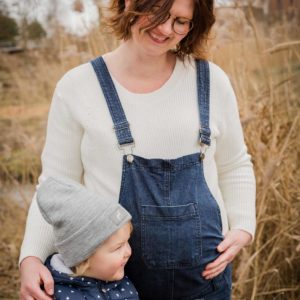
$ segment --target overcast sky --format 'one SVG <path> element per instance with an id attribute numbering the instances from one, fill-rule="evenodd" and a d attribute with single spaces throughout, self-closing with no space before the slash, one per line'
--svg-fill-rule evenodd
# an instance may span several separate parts
<path id="1" fill-rule="evenodd" d="M 99 19 L 98 9 L 92 0 L 82 0 L 83 8 L 83 12 L 78 12 L 73 10 L 73 7 L 75 0 L 28 0 L 24 1 L 10 0 L 0 0 L 6 3 L 12 17 L 16 17 L 20 15 L 20 11 L 25 12 L 29 19 L 37 19 L 47 31 L 49 27 L 48 22 L 48 16 L 55 14 L 57 20 L 65 29 L 69 33 L 81 36 L 86 34 L 90 29 L 97 25 L 98 25 Z M 228 3 L 230 0 L 216 0 L 216 3 Z M 109 2 L 106 0 L 102 0 L 103 3 Z M 29 2 L 32 5 L 28 5 Z"/>
<path id="2" fill-rule="evenodd" d="M 28 0 L 24 1 L 12 0 L 0 0 L 0 1 L 5 3 L 10 13 L 10 15 L 18 20 L 21 15 L 27 15 L 29 21 L 34 19 L 38 20 L 49 33 L 51 33 L 49 23 L 49 16 L 55 15 L 56 20 L 60 25 L 64 27 L 67 32 L 80 36 L 85 35 L 90 29 L 98 24 L 99 18 L 98 9 L 92 0 L 82 0 L 83 7 L 83 11 L 81 12 L 74 11 L 73 7 L 75 0 Z"/>

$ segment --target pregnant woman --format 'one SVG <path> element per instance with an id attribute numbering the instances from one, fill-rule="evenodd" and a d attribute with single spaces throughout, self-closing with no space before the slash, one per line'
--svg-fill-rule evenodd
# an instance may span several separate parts
<path id="1" fill-rule="evenodd" d="M 108 23 L 122 41 L 119 47 L 106 54 L 67 72 L 57 84 L 49 114 L 46 141 L 42 156 L 42 173 L 39 179 L 40 183 L 49 177 L 67 177 L 82 183 L 105 199 L 121 203 L 132 215 L 133 231 L 130 241 L 132 255 L 126 267 L 126 273 L 138 290 L 141 299 L 164 300 L 231 299 L 231 262 L 240 250 L 253 240 L 255 228 L 255 180 L 252 163 L 245 144 L 235 96 L 228 77 L 217 65 L 200 58 L 214 20 L 213 0 L 113 0 L 110 4 L 110 12 Z M 53 233 L 40 214 L 34 197 L 29 211 L 20 260 L 21 282 L 21 299 L 50 300 L 53 293 L 53 279 L 43 263 L 47 256 L 54 252 Z"/>

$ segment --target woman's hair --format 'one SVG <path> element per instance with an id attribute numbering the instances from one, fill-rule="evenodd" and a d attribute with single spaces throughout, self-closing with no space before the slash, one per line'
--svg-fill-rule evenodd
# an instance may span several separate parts
<path id="1" fill-rule="evenodd" d="M 131 36 L 131 26 L 134 25 L 140 16 L 146 16 L 150 14 L 154 6 L 160 5 L 160 8 L 153 17 L 148 25 L 142 28 L 142 30 L 152 29 L 165 20 L 173 4 L 174 0 L 164 0 L 160 1 L 156 0 L 130 0 L 129 8 L 125 9 L 125 0 L 111 0 L 109 8 L 111 14 L 105 19 L 105 24 L 111 28 L 119 39 L 129 40 Z M 215 21 L 214 10 L 214 0 L 194 0 L 193 26 L 191 30 L 180 42 L 174 51 L 178 57 L 182 59 L 187 55 L 191 55 L 197 58 L 202 57 L 210 30 Z"/>

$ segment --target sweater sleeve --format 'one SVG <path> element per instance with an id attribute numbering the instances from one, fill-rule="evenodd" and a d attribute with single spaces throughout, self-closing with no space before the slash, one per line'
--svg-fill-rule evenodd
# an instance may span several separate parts
<path id="1" fill-rule="evenodd" d="M 255 231 L 256 221 L 255 211 L 256 185 L 253 167 L 250 156 L 247 151 L 247 147 L 245 143 L 235 94 L 227 76 L 226 78 L 228 81 L 227 93 L 225 93 L 224 102 L 221 109 L 222 111 L 221 130 L 220 134 L 217 138 L 217 144 L 215 157 L 217 166 L 219 186 L 223 197 L 227 214 L 230 229 L 239 229 L 244 230 L 251 234 L 253 239 Z"/>
<path id="2" fill-rule="evenodd" d="M 48 119 L 46 139 L 44 148 L 42 154 L 42 172 L 39 178 L 39 184 L 49 176 L 60 177 L 68 177 L 79 182 L 81 181 L 83 169 L 81 161 L 80 145 L 82 136 L 82 129 L 79 123 L 76 119 L 70 105 L 65 101 L 71 99 L 65 99 L 61 94 L 59 90 L 59 85 L 57 85 L 54 94 L 50 108 Z M 48 255 L 55 251 L 54 242 L 54 237 L 52 227 L 43 218 L 38 208 L 35 194 L 32 201 L 28 214 L 23 242 L 19 259 L 20 263 L 25 257 L 32 256 L 38 257 L 44 262 Z"/>

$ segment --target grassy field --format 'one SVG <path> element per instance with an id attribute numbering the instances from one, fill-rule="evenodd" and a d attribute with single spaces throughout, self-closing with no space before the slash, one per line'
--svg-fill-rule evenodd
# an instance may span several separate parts
<path id="1" fill-rule="evenodd" d="M 221 66 L 229 75 L 237 95 L 246 142 L 254 164 L 257 183 L 257 230 L 255 240 L 252 245 L 242 250 L 234 263 L 234 300 L 271 299 L 300 299 L 300 243 L 299 154 L 299 146 L 300 52 L 299 28 L 287 21 L 268 26 L 262 22 L 257 22 L 250 14 L 246 19 L 240 12 L 232 11 L 224 14 L 233 14 L 233 21 L 225 26 L 222 22 L 217 25 L 210 44 L 209 58 Z M 33 186 L 36 182 L 40 172 L 40 154 L 43 146 L 48 108 L 56 82 L 67 70 L 111 49 L 117 45 L 117 41 L 98 29 L 82 40 L 68 36 L 58 30 L 45 48 L 15 55 L 0 54 L 0 186 L 1 190 L 0 197 L 0 299 L 17 299 L 19 287 L 17 261 L 24 228 L 27 211 L 32 196 Z"/>

